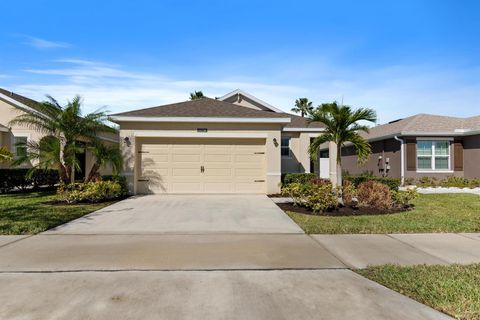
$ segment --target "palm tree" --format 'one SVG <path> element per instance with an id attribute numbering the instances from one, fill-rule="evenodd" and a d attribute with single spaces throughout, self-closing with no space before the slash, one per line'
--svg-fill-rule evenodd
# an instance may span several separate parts
<path id="1" fill-rule="evenodd" d="M 121 171 L 122 163 L 122 155 L 118 145 L 108 145 L 104 144 L 97 140 L 95 140 L 88 149 L 90 150 L 95 158 L 95 162 L 88 175 L 85 179 L 85 183 L 91 181 L 95 176 L 100 168 L 108 165 L 112 165 L 113 172 L 116 174 Z"/>
<path id="2" fill-rule="evenodd" d="M 81 111 L 81 100 L 80 96 L 76 96 L 63 107 L 52 96 L 47 96 L 48 100 L 38 105 L 35 110 L 26 110 L 11 121 L 9 125 L 22 125 L 45 134 L 45 135 L 55 137 L 42 144 L 30 143 L 27 147 L 31 149 L 23 160 L 32 159 L 41 159 L 41 157 L 46 157 L 50 159 L 49 162 L 58 169 L 61 180 L 65 183 L 73 182 L 74 178 L 74 169 L 79 169 L 79 163 L 76 154 L 82 151 L 83 147 L 78 143 L 79 139 L 90 141 L 95 140 L 98 132 L 115 132 L 115 129 L 108 127 L 103 123 L 107 120 L 107 116 L 105 112 L 98 111 L 82 116 Z M 40 161 L 43 165 L 45 165 L 44 161 Z"/>
<path id="3" fill-rule="evenodd" d="M 308 98 L 300 98 L 295 101 L 295 107 L 290 110 L 296 113 L 301 113 L 302 118 L 303 117 L 306 115 L 310 114 L 313 110 L 312 102 L 309 101 Z"/>
<path id="4" fill-rule="evenodd" d="M 2 146 L 1 148 L 0 146 L 0 163 L 5 161 L 9 161 L 13 159 L 13 155 L 12 154 L 7 148 Z"/>
<path id="5" fill-rule="evenodd" d="M 351 143 L 355 149 L 357 154 L 359 163 L 365 162 L 368 158 L 371 152 L 371 147 L 367 140 L 362 137 L 358 132 L 369 132 L 368 126 L 358 123 L 362 121 L 376 122 L 376 112 L 368 108 L 359 108 L 354 110 L 349 106 L 339 105 L 336 101 L 332 103 L 324 103 L 317 107 L 311 114 L 309 118 L 309 122 L 322 122 L 325 126 L 325 130 L 323 134 L 314 139 L 309 148 L 310 157 L 316 161 L 320 145 L 330 142 L 330 156 L 336 156 L 336 177 L 331 177 L 331 180 L 336 180 L 337 187 L 342 185 L 341 168 L 341 148 L 347 143 Z"/>
<path id="6" fill-rule="evenodd" d="M 198 99 L 203 98 L 205 97 L 202 91 L 195 91 L 192 93 L 190 93 L 190 100 L 194 100 Z"/>

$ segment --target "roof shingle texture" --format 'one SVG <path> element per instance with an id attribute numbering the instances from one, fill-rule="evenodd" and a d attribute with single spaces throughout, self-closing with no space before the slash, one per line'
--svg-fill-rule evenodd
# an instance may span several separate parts
<path id="1" fill-rule="evenodd" d="M 11 91 L 5 90 L 7 89 L 0 88 L 0 93 L 5 95 L 12 99 L 13 99 L 25 105 L 34 109 L 38 109 L 37 108 L 40 103 L 36 101 L 21 95 L 15 93 Z"/>
<path id="2" fill-rule="evenodd" d="M 289 114 L 257 110 L 210 98 L 203 98 L 194 100 L 160 106 L 143 109 L 114 114 L 111 116 L 123 116 L 146 117 L 229 117 L 256 118 L 287 118 L 291 116 Z"/>
<path id="3" fill-rule="evenodd" d="M 404 133 L 416 133 L 420 134 L 437 133 L 458 133 L 458 130 L 463 130 L 467 131 L 472 130 L 480 130 L 480 116 L 465 118 L 452 117 L 426 114 L 418 114 L 392 123 L 381 125 L 371 128 L 369 134 L 364 135 L 367 139 L 372 139 Z"/>

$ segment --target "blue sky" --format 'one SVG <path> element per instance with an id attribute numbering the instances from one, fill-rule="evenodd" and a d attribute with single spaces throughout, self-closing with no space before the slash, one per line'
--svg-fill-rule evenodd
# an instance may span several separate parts
<path id="1" fill-rule="evenodd" d="M 238 1 L 89 1 L 32 1 L 0 2 L 0 86 L 37 99 L 49 94 L 63 101 L 76 94 L 83 96 L 87 112 L 103 106 L 114 112 L 186 100 L 190 91 L 199 90 L 212 97 L 240 88 L 286 111 L 291 108 L 296 98 L 307 97 L 316 104 L 343 99 L 345 104 L 375 108 L 381 123 L 420 112 L 462 116 L 479 115 L 480 109 L 480 3 L 473 1 Z"/>

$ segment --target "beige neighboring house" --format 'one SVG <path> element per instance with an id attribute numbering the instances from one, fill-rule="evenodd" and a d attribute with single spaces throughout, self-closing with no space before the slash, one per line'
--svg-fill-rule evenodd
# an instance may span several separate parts
<path id="1" fill-rule="evenodd" d="M 135 194 L 154 193 L 250 193 L 271 194 L 278 193 L 282 174 L 293 172 L 298 173 L 318 171 L 318 166 L 310 161 L 308 150 L 311 140 L 322 132 L 322 123 L 308 123 L 304 118 L 284 112 L 241 90 L 236 90 L 216 99 L 205 98 L 115 114 L 110 118 L 120 126 L 120 143 L 124 157 L 124 174 L 128 179 L 130 191 Z"/>
<path id="2" fill-rule="evenodd" d="M 22 126 L 17 125 L 10 127 L 8 123 L 25 110 L 37 110 L 37 106 L 39 102 L 4 89 L 0 88 L 0 146 L 6 146 L 13 154 L 15 157 L 26 150 L 18 150 L 15 146 L 17 142 L 24 141 L 40 141 L 44 136 L 44 134 L 35 130 Z M 82 176 L 89 172 L 93 165 L 95 160 L 91 152 L 87 150 L 84 154 L 79 154 L 78 157 L 80 161 L 82 170 L 75 173 L 76 179 L 82 179 Z M 107 143 L 119 143 L 118 133 L 102 133 L 100 138 Z M 104 168 L 100 170 L 102 174 L 111 174 L 111 168 Z M 10 164 L 6 163 L 0 163 L 0 168 L 11 168 Z M 32 163 L 26 163 L 18 167 L 28 168 L 32 166 Z"/>

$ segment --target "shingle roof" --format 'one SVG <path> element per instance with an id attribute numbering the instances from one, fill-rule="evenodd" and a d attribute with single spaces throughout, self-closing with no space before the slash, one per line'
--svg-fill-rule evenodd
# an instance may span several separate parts
<path id="1" fill-rule="evenodd" d="M 0 131 L 3 132 L 8 132 L 10 129 L 7 127 L 1 124 L 0 125 Z"/>
<path id="2" fill-rule="evenodd" d="M 26 97 L 18 94 L 11 91 L 5 90 L 7 89 L 0 88 L 0 93 L 9 97 L 10 98 L 15 100 L 25 105 L 34 109 L 38 109 L 37 108 L 40 103 L 39 102 Z"/>
<path id="3" fill-rule="evenodd" d="M 443 116 L 428 114 L 419 114 L 399 120 L 387 124 L 381 125 L 371 128 L 369 134 L 363 135 L 368 139 L 376 139 L 387 136 L 413 134 L 421 135 L 436 134 L 457 134 L 470 131 L 480 130 L 480 116 L 465 118 Z"/>
<path id="4" fill-rule="evenodd" d="M 250 108 L 241 106 L 226 102 L 205 97 L 205 98 L 160 106 L 114 114 L 112 116 L 152 117 L 230 117 L 253 118 L 287 118 L 291 116 L 289 114 L 257 110 Z"/>
<path id="5" fill-rule="evenodd" d="M 289 114 L 287 115 L 291 118 L 291 122 L 286 125 L 285 127 L 290 128 L 323 128 L 325 127 L 323 123 L 319 122 L 313 122 L 309 123 L 306 118 L 300 116 Z"/>

